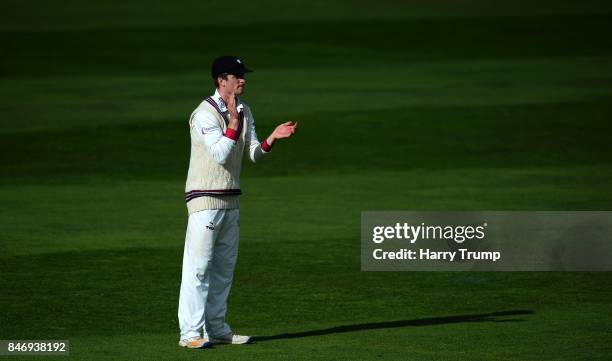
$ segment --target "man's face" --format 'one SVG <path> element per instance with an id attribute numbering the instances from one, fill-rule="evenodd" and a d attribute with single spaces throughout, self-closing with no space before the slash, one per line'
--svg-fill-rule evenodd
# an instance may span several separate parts
<path id="1" fill-rule="evenodd" d="M 244 88 L 246 82 L 243 75 L 238 75 L 228 74 L 226 79 L 221 78 L 220 85 L 221 87 L 225 88 L 226 91 L 230 93 L 234 93 L 237 95 L 242 95 Z"/>

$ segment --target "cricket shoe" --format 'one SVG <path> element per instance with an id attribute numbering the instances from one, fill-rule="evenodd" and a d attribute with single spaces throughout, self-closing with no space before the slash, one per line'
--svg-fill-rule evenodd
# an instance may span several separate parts
<path id="1" fill-rule="evenodd" d="M 192 349 L 196 349 L 207 348 L 212 346 L 212 344 L 207 338 L 203 338 L 198 336 L 197 337 L 193 337 L 188 339 L 180 340 L 179 342 L 179 346 L 182 347 L 186 347 Z"/>
<path id="2" fill-rule="evenodd" d="M 251 338 L 250 336 L 246 336 L 238 335 L 231 333 L 229 333 L 223 336 L 211 338 L 211 342 L 214 344 L 246 344 L 251 342 Z"/>

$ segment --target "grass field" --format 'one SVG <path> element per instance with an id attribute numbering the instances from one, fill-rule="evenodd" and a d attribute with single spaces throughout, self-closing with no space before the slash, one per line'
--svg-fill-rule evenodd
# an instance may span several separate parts
<path id="1" fill-rule="evenodd" d="M 461 6 L 452 1 L 370 2 L 235 2 L 231 4 L 116 2 L 93 1 L 87 4 L 67 0 L 59 7 L 43 1 L 9 2 L 0 17 L 0 126 L 0 339 L 69 339 L 71 346 L 70 360 L 396 359 L 407 360 L 609 360 L 612 349 L 608 340 L 612 321 L 612 276 L 608 273 L 422 273 L 369 273 L 360 271 L 360 212 L 368 210 L 612 210 L 612 45 L 612 4 L 596 1 L 470 2 Z M 276 145 L 272 154 L 258 165 L 245 164 L 242 179 L 240 254 L 227 318 L 235 331 L 256 336 L 255 344 L 198 351 L 178 349 L 177 307 L 186 216 L 183 194 L 189 154 L 188 115 L 212 90 L 208 64 L 220 53 L 238 53 L 255 72 L 248 75 L 245 99 L 253 109 L 261 139 L 280 121 L 299 120 L 301 128 L 297 137 Z"/>

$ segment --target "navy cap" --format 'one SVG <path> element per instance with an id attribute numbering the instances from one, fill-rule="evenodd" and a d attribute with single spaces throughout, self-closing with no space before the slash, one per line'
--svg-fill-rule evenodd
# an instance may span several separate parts
<path id="1" fill-rule="evenodd" d="M 212 64 L 211 71 L 212 78 L 215 79 L 221 74 L 225 73 L 234 75 L 239 76 L 243 76 L 245 73 L 252 72 L 252 70 L 246 68 L 242 60 L 235 56 L 228 55 L 224 55 L 215 59 Z"/>

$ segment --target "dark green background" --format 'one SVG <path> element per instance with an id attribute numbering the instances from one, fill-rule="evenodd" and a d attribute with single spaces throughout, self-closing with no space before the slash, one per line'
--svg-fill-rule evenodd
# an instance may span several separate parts
<path id="1" fill-rule="evenodd" d="M 0 292 L 0 339 L 70 339 L 72 360 L 289 359 L 540 360 L 609 359 L 609 326 L 612 320 L 612 277 L 606 273 L 360 273 L 359 222 L 363 210 L 611 210 L 612 201 L 612 147 L 610 143 L 612 108 L 612 5 L 605 1 L 469 2 L 441 1 L 337 1 L 268 1 L 258 2 L 32 1 L 5 1 L 0 16 Z M 209 72 L 210 60 L 222 53 L 238 54 L 255 72 L 248 75 L 245 99 L 253 109 L 261 139 L 280 121 L 299 120 L 301 129 L 296 138 L 277 144 L 266 160 L 242 170 L 241 247 L 228 318 L 234 330 L 257 337 L 255 345 L 198 351 L 179 349 L 176 315 L 186 215 L 183 193 L 189 153 L 188 115 L 213 90 Z"/>

